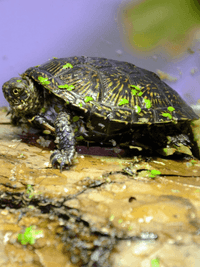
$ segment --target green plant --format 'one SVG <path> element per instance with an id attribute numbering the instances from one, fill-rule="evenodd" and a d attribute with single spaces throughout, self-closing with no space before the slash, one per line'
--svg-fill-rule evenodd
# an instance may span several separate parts
<path id="1" fill-rule="evenodd" d="M 160 266 L 159 261 L 159 259 L 157 258 L 153 259 L 151 261 L 151 267 L 159 267 Z"/>
<path id="2" fill-rule="evenodd" d="M 150 173 L 149 176 L 151 178 L 155 178 L 156 176 L 161 174 L 161 172 L 157 170 L 154 169 L 152 170 L 151 171 L 149 170 Z"/>
<path id="3" fill-rule="evenodd" d="M 43 232 L 42 230 L 38 231 L 40 230 L 35 230 L 36 227 L 35 226 L 31 226 L 26 228 L 24 233 L 22 233 L 18 234 L 18 241 L 23 245 L 27 245 L 29 243 L 31 245 L 35 243 L 35 239 L 37 239 L 43 236 Z"/>

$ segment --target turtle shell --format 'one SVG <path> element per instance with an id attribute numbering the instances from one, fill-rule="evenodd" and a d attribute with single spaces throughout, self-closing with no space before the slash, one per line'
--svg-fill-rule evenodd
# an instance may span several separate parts
<path id="1" fill-rule="evenodd" d="M 198 117 L 179 95 L 178 93 L 160 79 L 155 73 L 138 67 L 132 64 L 104 58 L 80 56 L 82 57 L 73 57 L 56 59 L 55 58 L 42 65 L 36 66 L 28 69 L 22 76 L 29 76 L 44 87 L 50 92 L 62 99 L 73 108 L 94 115 L 103 119 L 109 119 L 109 121 L 128 124 L 157 124 L 197 119 Z"/>

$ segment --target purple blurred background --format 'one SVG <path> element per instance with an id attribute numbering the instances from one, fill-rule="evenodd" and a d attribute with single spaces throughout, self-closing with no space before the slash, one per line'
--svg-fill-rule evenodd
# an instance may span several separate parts
<path id="1" fill-rule="evenodd" d="M 52 57 L 60 57 L 81 56 L 79 55 L 105 57 L 133 63 L 139 66 L 155 72 L 158 69 L 166 72 L 179 79 L 174 83 L 166 81 L 168 84 L 180 93 L 183 98 L 190 104 L 196 104 L 200 96 L 199 84 L 200 80 L 199 69 L 199 53 L 192 54 L 186 53 L 184 57 L 178 60 L 170 60 L 169 56 L 160 51 L 157 53 L 153 52 L 148 55 L 142 56 L 135 50 L 130 51 L 123 39 L 123 29 L 120 14 L 126 1 L 122 0 L 76 0 L 72 1 L 66 0 L 28 0 L 0 0 L 0 32 L 1 36 L 0 47 L 0 86 L 12 77 L 15 77 L 22 73 L 28 68 L 45 62 Z M 0 89 L 0 107 L 7 104 Z M 191 69 L 198 70 L 193 74 L 190 73 Z"/>

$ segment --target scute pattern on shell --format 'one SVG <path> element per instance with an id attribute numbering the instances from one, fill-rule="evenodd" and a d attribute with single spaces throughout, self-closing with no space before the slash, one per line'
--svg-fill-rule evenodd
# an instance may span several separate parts
<path id="1" fill-rule="evenodd" d="M 82 57 L 74 57 L 57 59 L 53 59 L 42 65 L 30 68 L 22 75 L 33 78 L 36 82 L 40 83 L 38 77 L 48 78 L 49 84 L 43 85 L 44 87 L 57 96 L 61 98 L 67 103 L 77 108 L 103 118 L 107 118 L 112 121 L 135 124 L 158 123 L 165 123 L 177 121 L 199 119 L 193 111 L 175 91 L 165 83 L 154 73 L 143 69 L 129 63 L 103 58 L 80 56 Z M 131 86 L 135 86 L 139 87 L 142 94 L 141 96 L 132 94 Z M 163 116 L 163 113 L 169 113 L 168 106 L 175 108 L 175 110 L 171 112 L 172 118 Z M 69 91 L 64 88 L 57 87 L 65 84 L 74 86 L 73 90 Z M 73 68 L 62 68 L 68 63 L 72 64 Z M 145 100 L 150 100 L 151 107 L 146 107 Z M 125 104 L 120 104 L 123 99 L 127 100 Z M 85 101 L 86 97 L 90 97 L 91 101 Z M 141 108 L 138 112 L 136 107 Z"/>

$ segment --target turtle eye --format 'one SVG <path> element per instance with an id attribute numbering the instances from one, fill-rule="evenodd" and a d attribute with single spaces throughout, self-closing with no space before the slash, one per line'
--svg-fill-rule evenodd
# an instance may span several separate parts
<path id="1" fill-rule="evenodd" d="M 19 94 L 19 89 L 15 88 L 13 90 L 13 94 L 15 95 Z"/>

